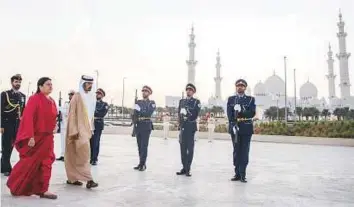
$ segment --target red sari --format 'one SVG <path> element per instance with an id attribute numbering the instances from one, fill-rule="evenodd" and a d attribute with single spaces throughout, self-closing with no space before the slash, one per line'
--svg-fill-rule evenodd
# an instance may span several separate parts
<path id="1" fill-rule="evenodd" d="M 30 97 L 27 104 L 22 117 L 16 139 L 15 143 L 15 147 L 19 153 L 20 159 L 14 167 L 8 179 L 7 184 L 13 196 L 27 196 L 44 193 L 48 191 L 51 174 L 52 165 L 55 159 L 54 150 L 54 138 L 53 131 L 56 125 L 57 110 L 55 102 L 50 97 L 48 98 L 41 92 Z M 35 140 L 35 146 L 30 148 L 28 145 L 29 139 L 33 137 Z"/>

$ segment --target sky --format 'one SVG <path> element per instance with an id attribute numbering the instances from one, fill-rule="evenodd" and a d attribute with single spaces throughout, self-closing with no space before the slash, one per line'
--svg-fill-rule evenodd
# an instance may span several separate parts
<path id="1" fill-rule="evenodd" d="M 79 78 L 84 74 L 97 78 L 94 71 L 98 69 L 98 86 L 106 90 L 106 102 L 122 105 L 123 81 L 124 76 L 124 105 L 132 106 L 136 89 L 140 90 L 143 85 L 150 85 L 153 90 L 152 98 L 157 104 L 164 107 L 166 95 L 180 96 L 187 82 L 187 70 L 188 46 L 190 30 L 193 23 L 196 37 L 196 77 L 197 97 L 204 102 L 215 93 L 214 79 L 216 72 L 216 53 L 219 48 L 221 57 L 222 95 L 225 99 L 234 92 L 234 83 L 239 77 L 247 80 L 252 91 L 257 81 L 264 81 L 275 72 L 284 79 L 283 57 L 287 56 L 287 64 L 288 96 L 294 96 L 294 82 L 293 69 L 296 68 L 297 95 L 302 84 L 309 80 L 316 85 L 319 91 L 319 97 L 328 97 L 327 62 L 328 45 L 330 42 L 335 55 L 338 51 L 337 27 L 339 8 L 342 12 L 347 35 L 347 50 L 354 53 L 354 1 L 350 0 L 245 0 L 132 0 L 128 1 L 116 0 L 63 0 L 59 1 L 37 0 L 1 0 L 0 5 L 0 51 L 1 89 L 9 88 L 10 76 L 18 72 L 23 75 L 22 91 L 26 94 L 30 91 L 34 91 L 38 78 L 49 75 L 53 80 L 54 90 L 51 97 L 57 99 L 60 90 L 64 95 L 71 89 L 78 89 Z M 349 60 L 350 80 L 353 85 L 354 63 L 352 56 Z M 338 62 L 335 58 L 335 74 L 339 74 Z M 336 77 L 336 87 L 339 83 L 339 76 Z M 339 86 L 335 94 L 340 95 Z M 350 92 L 354 94 L 354 86 Z"/>

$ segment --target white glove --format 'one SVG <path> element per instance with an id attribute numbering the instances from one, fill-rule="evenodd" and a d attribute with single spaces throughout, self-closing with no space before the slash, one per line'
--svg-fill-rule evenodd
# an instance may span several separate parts
<path id="1" fill-rule="evenodd" d="M 181 114 L 186 115 L 187 113 L 186 109 L 184 108 L 183 107 L 180 111 Z"/>
<path id="2" fill-rule="evenodd" d="M 139 105 L 137 104 L 135 104 L 135 110 L 140 111 L 141 109 Z"/>
<path id="3" fill-rule="evenodd" d="M 241 111 L 241 107 L 240 104 L 236 104 L 234 107 L 234 110 L 240 112 Z"/>
<path id="4" fill-rule="evenodd" d="M 232 128 L 234 133 L 235 135 L 238 130 L 238 128 L 239 127 L 235 126 Z"/>

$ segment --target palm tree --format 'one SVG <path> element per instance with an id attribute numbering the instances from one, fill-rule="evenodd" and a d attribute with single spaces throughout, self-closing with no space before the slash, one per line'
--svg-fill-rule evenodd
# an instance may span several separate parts
<path id="1" fill-rule="evenodd" d="M 327 109 L 323 109 L 321 113 L 321 116 L 325 118 L 326 121 L 328 116 L 329 117 L 331 114 L 329 110 Z"/>
<path id="2" fill-rule="evenodd" d="M 303 108 L 301 107 L 296 107 L 296 108 L 295 112 L 297 116 L 298 116 L 300 121 L 302 120 L 303 112 Z"/>

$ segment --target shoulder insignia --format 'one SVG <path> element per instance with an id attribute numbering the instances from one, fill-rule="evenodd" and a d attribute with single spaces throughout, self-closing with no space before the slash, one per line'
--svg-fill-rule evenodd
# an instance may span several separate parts
<path id="1" fill-rule="evenodd" d="M 107 105 L 104 107 L 107 109 L 110 107 Z"/>
<path id="2" fill-rule="evenodd" d="M 198 107 L 201 108 L 201 104 L 199 102 Z"/>
<path id="3" fill-rule="evenodd" d="M 156 104 L 155 106 L 155 103 L 152 103 L 152 107 L 155 108 Z"/>

